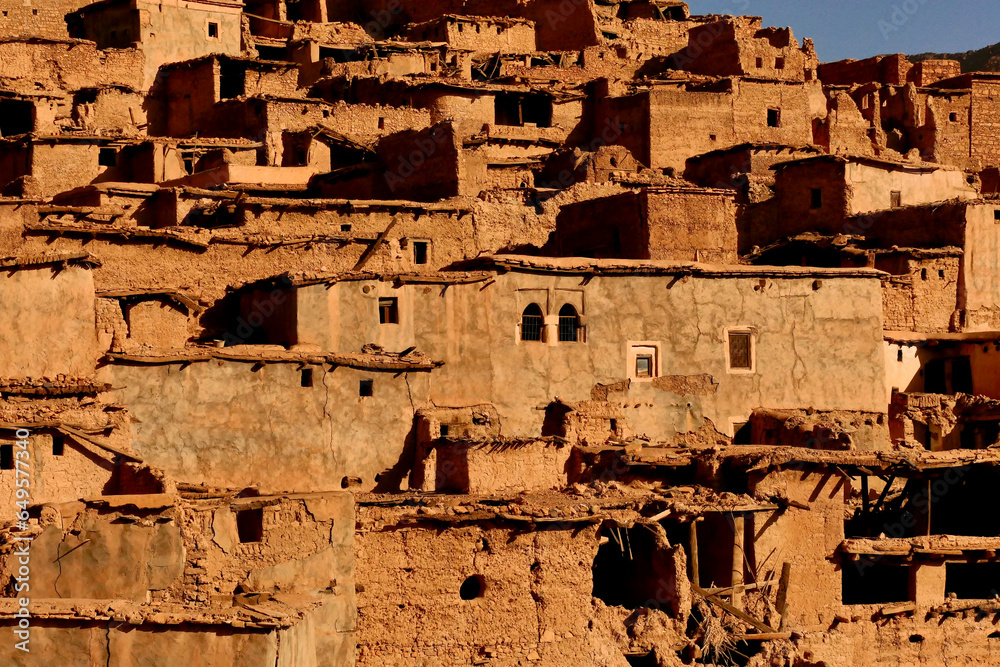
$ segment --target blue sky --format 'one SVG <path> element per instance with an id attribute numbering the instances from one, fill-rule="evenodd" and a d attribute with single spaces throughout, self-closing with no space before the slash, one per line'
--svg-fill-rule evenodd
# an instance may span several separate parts
<path id="1" fill-rule="evenodd" d="M 823 61 L 868 57 L 882 53 L 963 52 L 1000 42 L 1000 2 L 996 0 L 823 0 L 688 0 L 693 14 L 732 14 L 762 16 L 765 26 L 792 26 L 796 38 L 810 37 L 814 39 L 819 57 Z"/>

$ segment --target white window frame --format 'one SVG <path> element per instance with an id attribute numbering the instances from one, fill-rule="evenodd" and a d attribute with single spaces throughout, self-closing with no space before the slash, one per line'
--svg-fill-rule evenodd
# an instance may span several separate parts
<path id="1" fill-rule="evenodd" d="M 626 376 L 632 380 L 638 382 L 651 382 L 656 378 L 661 376 L 661 344 L 657 341 L 630 341 L 628 347 Z M 636 367 L 637 357 L 650 355 L 654 358 L 650 377 L 638 377 Z"/>

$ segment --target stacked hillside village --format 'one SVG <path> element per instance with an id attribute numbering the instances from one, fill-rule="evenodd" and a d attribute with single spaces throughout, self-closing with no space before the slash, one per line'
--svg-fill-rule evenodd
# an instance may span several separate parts
<path id="1" fill-rule="evenodd" d="M 962 73 L 957 61 L 910 62 L 902 55 L 820 64 L 812 43 L 750 17 L 696 16 L 679 0 L 102 0 L 0 0 L 0 661 L 3 665 L 493 667 L 1000 665 L 1000 515 L 994 513 L 1000 454 L 1000 74 Z"/>

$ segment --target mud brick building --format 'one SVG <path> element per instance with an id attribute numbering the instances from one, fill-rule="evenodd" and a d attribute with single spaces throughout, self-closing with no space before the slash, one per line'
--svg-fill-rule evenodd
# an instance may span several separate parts
<path id="1" fill-rule="evenodd" d="M 282 667 L 819 667 L 999 665 L 1000 521 L 990 512 L 1000 471 L 1000 156 L 995 145 L 996 77 L 944 59 L 912 63 L 902 54 L 821 64 L 811 41 L 752 17 L 702 15 L 682 1 L 106 0 L 0 1 L 0 661 L 3 665 Z M 20 588 L 22 546 L 30 544 L 30 590 Z M 31 653 L 14 645 L 26 608 Z"/>

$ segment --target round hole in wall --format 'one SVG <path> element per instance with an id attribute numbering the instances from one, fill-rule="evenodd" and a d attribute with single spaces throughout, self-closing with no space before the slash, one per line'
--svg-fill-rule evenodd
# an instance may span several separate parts
<path id="1" fill-rule="evenodd" d="M 464 600 L 471 600 L 479 598 L 484 595 L 486 586 L 485 578 L 480 575 L 472 575 L 463 582 L 460 588 L 460 597 Z"/>
<path id="2" fill-rule="evenodd" d="M 370 285 L 365 285 L 362 289 L 363 293 L 367 294 L 371 292 L 372 288 Z"/>
<path id="3" fill-rule="evenodd" d="M 346 476 L 342 478 L 341 487 L 344 489 L 360 486 L 362 483 L 362 479 L 358 477 Z"/>
<path id="4" fill-rule="evenodd" d="M 923 636 L 918 634 L 914 634 L 909 637 L 909 641 L 912 643 L 919 643 L 924 641 L 924 637 Z"/>

